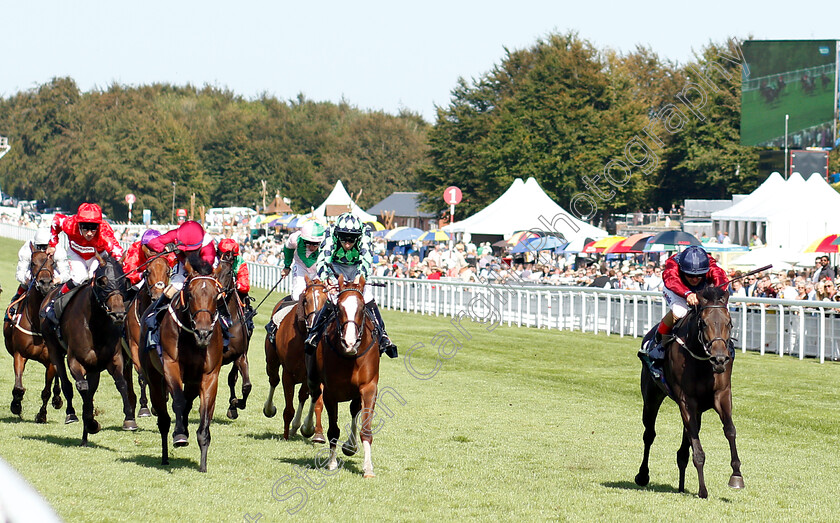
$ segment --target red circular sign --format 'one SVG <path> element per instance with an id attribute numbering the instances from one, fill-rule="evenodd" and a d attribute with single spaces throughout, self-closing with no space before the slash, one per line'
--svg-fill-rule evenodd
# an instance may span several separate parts
<path id="1" fill-rule="evenodd" d="M 446 203 L 451 205 L 455 205 L 461 202 L 462 198 L 462 192 L 457 186 L 451 186 L 444 190 L 444 199 Z"/>
<path id="2" fill-rule="evenodd" d="M 128 203 L 126 204 L 132 205 L 136 200 L 135 195 L 134 195 L 130 193 L 125 196 L 125 201 Z"/>

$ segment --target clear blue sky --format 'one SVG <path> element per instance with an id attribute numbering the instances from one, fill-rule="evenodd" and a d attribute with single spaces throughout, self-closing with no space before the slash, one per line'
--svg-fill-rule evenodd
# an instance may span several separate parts
<path id="1" fill-rule="evenodd" d="M 55 76 L 71 76 L 84 91 L 119 83 L 133 86 L 158 82 L 225 87 L 249 99 L 264 92 L 286 100 L 303 93 L 308 99 L 337 102 L 342 99 L 359 108 L 395 112 L 404 107 L 434 121 L 434 105 L 447 106 L 458 77 L 477 78 L 502 60 L 505 48 L 524 49 L 549 32 L 574 30 L 600 48 L 609 47 L 628 52 L 641 43 L 664 57 L 684 63 L 708 41 L 722 42 L 728 37 L 768 39 L 840 39 L 840 8 L 836 2 L 801 3 L 762 1 L 653 2 L 511 0 L 402 2 L 373 0 L 308 2 L 272 0 L 215 1 L 147 0 L 143 2 L 68 0 L 4 0 L 0 5 L 0 94 L 3 98 L 43 83 Z M 799 6 L 810 11 L 796 15 L 791 11 Z"/>

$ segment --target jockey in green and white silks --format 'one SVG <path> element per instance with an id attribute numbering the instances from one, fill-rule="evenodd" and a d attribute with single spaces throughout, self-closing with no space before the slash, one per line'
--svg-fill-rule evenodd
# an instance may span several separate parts
<path id="1" fill-rule="evenodd" d="M 316 263 L 319 257 L 319 248 L 325 237 L 325 227 L 319 223 L 312 220 L 304 224 L 300 231 L 293 232 L 284 244 L 284 267 L 282 274 L 285 278 L 291 271 L 292 279 L 291 299 L 297 301 L 306 288 L 305 275 L 314 280 L 318 277 Z"/>
<path id="2" fill-rule="evenodd" d="M 352 281 L 358 276 L 364 276 L 366 280 L 371 274 L 372 260 L 372 244 L 370 228 L 362 223 L 360 219 L 348 212 L 340 215 L 327 234 L 322 244 L 316 267 L 318 278 L 327 283 L 331 289 L 331 301 L 319 313 L 306 341 L 307 351 L 311 353 L 317 347 L 318 341 L 331 314 L 336 297 L 336 282 L 339 275 L 343 273 L 345 281 Z M 364 291 L 364 299 L 369 316 L 380 332 L 380 351 L 386 353 L 393 358 L 397 357 L 397 348 L 390 339 L 385 331 L 385 325 L 374 299 L 371 287 L 366 285 Z"/>

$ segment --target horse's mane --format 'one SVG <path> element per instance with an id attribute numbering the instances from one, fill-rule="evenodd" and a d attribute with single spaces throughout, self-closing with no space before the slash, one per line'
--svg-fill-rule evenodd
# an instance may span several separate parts
<path id="1" fill-rule="evenodd" d="M 726 298 L 725 291 L 719 287 L 714 285 L 711 285 L 704 288 L 701 292 L 701 296 L 708 301 L 714 303 L 722 301 L 725 301 Z"/>
<path id="2" fill-rule="evenodd" d="M 187 260 L 192 268 L 198 275 L 203 276 L 207 276 L 212 275 L 213 271 L 212 265 L 200 257 L 200 253 L 196 252 L 191 252 L 188 256 Z"/>

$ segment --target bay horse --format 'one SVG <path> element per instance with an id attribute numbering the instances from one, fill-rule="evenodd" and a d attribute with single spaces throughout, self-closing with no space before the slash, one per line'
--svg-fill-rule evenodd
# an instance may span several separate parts
<path id="1" fill-rule="evenodd" d="M 315 422 L 313 426 L 311 415 L 307 418 L 306 423 L 301 427 L 301 417 L 305 403 L 310 395 L 306 374 L 304 351 L 304 342 L 319 310 L 326 304 L 328 298 L 327 287 L 318 279 L 313 280 L 304 275 L 306 286 L 293 310 L 286 315 L 278 326 L 273 344 L 266 335 L 265 343 L 266 367 L 270 388 L 263 412 L 266 417 L 273 417 L 277 410 L 273 403 L 274 392 L 281 380 L 279 370 L 282 364 L 282 384 L 284 393 L 285 407 L 283 412 L 284 424 L 283 438 L 287 440 L 301 428 L 301 433 L 304 437 L 312 437 L 313 443 L 325 443 L 321 421 L 321 414 L 323 407 L 322 399 L 314 406 Z M 294 408 L 295 385 L 301 384 L 298 396 L 298 410 Z M 285 299 L 274 306 L 271 317 L 286 303 Z"/>
<path id="2" fill-rule="evenodd" d="M 89 435 L 98 433 L 102 426 L 95 420 L 93 398 L 98 387 L 101 372 L 106 369 L 111 375 L 122 398 L 124 415 L 123 430 L 136 430 L 137 426 L 128 396 L 127 385 L 123 375 L 123 353 L 121 347 L 122 330 L 126 315 L 125 302 L 125 281 L 122 267 L 116 259 L 105 253 L 90 283 L 84 284 L 70 297 L 59 320 L 61 339 L 47 322 L 41 324 L 42 335 L 48 347 L 51 361 L 56 368 L 69 409 L 72 405 L 73 392 L 64 363 L 66 357 L 68 369 L 83 400 L 83 425 L 82 446 L 87 446 Z M 45 299 L 42 309 L 49 302 Z M 54 289 L 51 293 L 57 293 L 60 289 Z"/>
<path id="3" fill-rule="evenodd" d="M 736 445 L 736 430 L 732 420 L 731 377 L 734 353 L 730 348 L 731 320 L 727 305 L 729 293 L 710 285 L 698 294 L 699 307 L 691 311 L 674 331 L 676 337 L 665 346 L 664 376 L 671 394 L 666 394 L 643 363 L 641 378 L 641 390 L 644 403 L 643 411 L 644 435 L 644 457 L 635 479 L 636 485 L 645 486 L 649 483 L 649 451 L 655 437 L 655 421 L 663 399 L 668 395 L 678 404 L 684 427 L 682 444 L 677 453 L 677 462 L 679 470 L 679 492 L 684 492 L 685 476 L 690 446 L 693 454 L 693 462 L 697 470 L 699 482 L 698 496 L 703 499 L 708 497 L 703 471 L 705 456 L 699 440 L 702 413 L 712 408 L 719 414 L 730 449 L 732 473 L 728 483 L 731 488 L 740 489 L 744 487 Z"/>
<path id="4" fill-rule="evenodd" d="M 173 297 L 160 322 L 161 355 L 145 347 L 146 327 L 142 328 L 140 357 L 141 367 L 148 379 L 149 393 L 157 418 L 162 444 L 162 465 L 169 465 L 167 440 L 171 423 L 171 417 L 167 408 L 167 396 L 172 395 L 175 420 L 173 446 L 180 447 L 188 445 L 188 417 L 195 399 L 200 400 L 197 438 L 201 453 L 199 471 L 206 472 L 207 454 L 211 438 L 209 426 L 214 414 L 220 368 L 222 364 L 223 341 L 217 305 L 222 288 L 213 275 L 212 266 L 194 254 L 184 263 L 188 275 L 181 291 Z"/>
<path id="5" fill-rule="evenodd" d="M 144 245 L 140 247 L 149 261 L 142 275 L 144 282 L 139 291 L 129 306 L 125 323 L 125 338 L 128 348 L 124 371 L 125 378 L 128 384 L 129 396 L 132 408 L 136 408 L 137 398 L 133 388 L 132 371 L 132 365 L 138 374 L 138 383 L 140 390 L 140 410 L 136 413 L 138 417 L 151 417 L 146 392 L 147 384 L 140 367 L 139 350 L 143 315 L 150 305 L 160 298 L 169 282 L 170 274 L 170 263 L 165 256 L 158 255 Z"/>
<path id="6" fill-rule="evenodd" d="M 229 408 L 226 414 L 229 419 L 238 419 L 238 409 L 245 409 L 247 399 L 250 393 L 252 386 L 249 375 L 249 366 L 247 356 L 250 341 L 251 333 L 247 327 L 243 304 L 235 287 L 236 282 L 233 267 L 235 256 L 232 252 L 225 252 L 219 258 L 219 262 L 215 272 L 218 281 L 222 289 L 222 306 L 227 309 L 231 323 L 228 329 L 229 341 L 228 346 L 223 349 L 223 360 L 222 365 L 232 364 L 228 377 L 228 383 L 230 391 Z M 240 373 L 242 377 L 242 399 L 236 399 L 235 386 Z"/>
<path id="7" fill-rule="evenodd" d="M 319 398 L 323 397 L 329 420 L 328 436 L 330 447 L 330 456 L 327 466 L 328 470 L 337 470 L 336 448 L 340 431 L 338 423 L 338 402 L 350 401 L 351 426 L 347 441 L 341 447 L 345 455 L 352 456 L 358 451 L 356 432 L 358 415 L 361 410 L 361 438 L 364 450 L 363 470 L 365 479 L 375 477 L 371 457 L 372 433 L 371 426 L 377 394 L 380 355 L 378 337 L 374 332 L 374 326 L 365 313 L 364 289 L 365 281 L 363 276 L 358 276 L 358 282 L 345 282 L 343 275 L 339 275 L 335 320 L 330 322 L 316 349 L 313 372 L 307 375 L 311 399 L 310 416 Z"/>
<path id="8" fill-rule="evenodd" d="M 35 360 L 45 366 L 45 386 L 41 394 L 42 406 L 35 418 L 36 423 L 47 423 L 47 403 L 50 398 L 51 385 L 54 393 L 52 404 L 55 409 L 60 409 L 63 403 L 60 393 L 60 382 L 55 379 L 56 369 L 50 360 L 49 353 L 40 331 L 41 320 L 39 316 L 39 309 L 44 298 L 53 287 L 55 263 L 53 257 L 30 246 L 33 250 L 29 267 L 31 279 L 27 290 L 18 300 L 17 314 L 9 320 L 4 321 L 3 331 L 7 350 L 14 360 L 15 381 L 12 393 L 13 397 L 11 408 L 12 414 L 20 416 L 22 412 L 22 401 L 25 391 L 22 381 L 22 377 L 27 360 Z M 71 421 L 76 421 L 74 412 Z"/>

